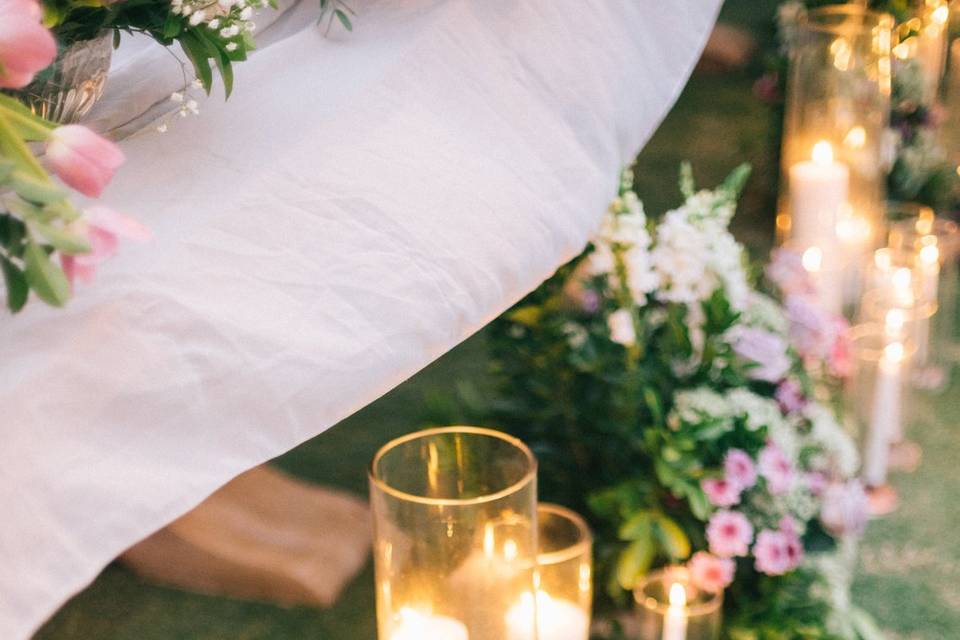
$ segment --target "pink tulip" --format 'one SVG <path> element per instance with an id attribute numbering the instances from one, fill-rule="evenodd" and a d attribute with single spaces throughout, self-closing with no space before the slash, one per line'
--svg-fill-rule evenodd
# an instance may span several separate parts
<path id="1" fill-rule="evenodd" d="M 18 89 L 30 83 L 36 73 L 51 64 L 56 56 L 57 50 L 56 42 L 52 34 L 40 24 L 41 13 L 39 5 L 33 0 L 0 0 L 0 87 Z"/>
<path id="2" fill-rule="evenodd" d="M 721 591 L 732 582 L 735 572 L 735 562 L 728 558 L 719 558 L 703 551 L 694 554 L 687 566 L 692 580 L 698 588 L 711 593 L 716 593 Z"/>
<path id="3" fill-rule="evenodd" d="M 124 155 L 117 145 L 81 125 L 65 125 L 54 129 L 47 145 L 46 155 L 51 168 L 66 184 L 87 196 L 98 197 L 112 177 L 114 172 L 124 162 Z"/>
<path id="4" fill-rule="evenodd" d="M 71 283 L 77 281 L 88 283 L 92 280 L 98 265 L 116 254 L 120 238 L 142 241 L 148 240 L 151 236 L 150 230 L 134 219 L 102 206 L 95 206 L 86 210 L 84 218 L 74 225 L 72 230 L 84 236 L 91 246 L 91 251 L 85 254 L 73 255 L 60 254 L 63 271 Z"/>

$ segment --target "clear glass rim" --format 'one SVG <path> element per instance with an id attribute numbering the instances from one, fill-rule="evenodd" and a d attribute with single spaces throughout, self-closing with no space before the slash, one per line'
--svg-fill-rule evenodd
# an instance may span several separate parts
<path id="1" fill-rule="evenodd" d="M 683 575 L 689 582 L 689 571 L 683 567 L 669 566 L 649 573 L 640 581 L 634 589 L 634 601 L 648 610 L 654 611 L 661 615 L 665 615 L 671 607 L 668 603 L 663 603 L 653 597 L 644 595 L 644 588 L 651 583 L 662 580 L 669 574 L 676 574 Z M 707 615 L 714 612 L 722 605 L 723 597 L 723 591 L 712 593 L 701 590 L 706 596 L 705 601 L 692 605 L 688 604 L 684 606 L 688 617 Z"/>
<path id="2" fill-rule="evenodd" d="M 553 565 L 563 563 L 585 555 L 590 556 L 593 541 L 592 534 L 586 522 L 582 516 L 570 509 L 553 503 L 539 503 L 537 507 L 539 525 L 540 521 L 540 513 L 543 512 L 566 520 L 574 524 L 578 532 L 578 542 L 556 551 L 537 553 L 537 565 Z"/>
<path id="3" fill-rule="evenodd" d="M 801 17 L 799 23 L 802 28 L 822 33 L 843 34 L 850 31 L 864 31 L 877 27 L 885 27 L 892 30 L 894 26 L 894 19 L 890 14 L 869 9 L 861 5 L 844 4 L 840 5 L 828 5 L 808 10 Z M 862 25 L 857 25 L 852 29 L 850 25 L 840 24 L 827 24 L 820 21 L 821 19 L 836 16 L 843 16 L 847 17 L 856 16 L 864 18 Z"/>
<path id="4" fill-rule="evenodd" d="M 520 439 L 490 428 L 466 426 L 447 426 L 430 428 L 416 431 L 394 439 L 383 445 L 374 456 L 368 468 L 368 476 L 370 483 L 386 494 L 405 501 L 437 506 L 466 506 L 492 502 L 517 492 L 526 485 L 535 480 L 537 473 L 537 460 L 527 445 Z M 495 438 L 510 444 L 519 450 L 525 457 L 529 466 L 525 474 L 516 482 L 504 488 L 492 493 L 471 498 L 432 498 L 405 492 L 391 486 L 376 474 L 377 463 L 388 453 L 398 447 L 416 440 L 442 434 L 452 433 L 468 434 Z"/>

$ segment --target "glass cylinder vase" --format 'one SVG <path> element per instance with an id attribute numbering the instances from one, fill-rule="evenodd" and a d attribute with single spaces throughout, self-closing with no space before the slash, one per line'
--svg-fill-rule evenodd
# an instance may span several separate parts
<path id="1" fill-rule="evenodd" d="M 839 5 L 810 10 L 801 20 L 790 53 L 782 157 L 781 192 L 777 226 L 797 247 L 819 246 L 830 259 L 842 258 L 845 241 L 868 247 L 876 243 L 885 189 L 884 136 L 889 120 L 891 85 L 891 49 L 893 20 L 889 15 L 873 12 L 857 5 Z"/>
<path id="2" fill-rule="evenodd" d="M 536 602 L 532 593 L 525 594 L 520 601 L 510 608 L 507 615 L 508 629 L 507 640 L 531 640 L 525 629 L 533 607 L 537 607 L 538 640 L 589 640 L 592 600 L 592 537 L 586 522 L 577 514 L 563 506 L 541 503 L 537 510 L 538 532 L 537 581 Z"/>
<path id="3" fill-rule="evenodd" d="M 892 51 L 895 62 L 895 73 L 906 75 L 906 80 L 897 81 L 905 86 L 916 84 L 916 90 L 909 93 L 919 97 L 921 104 L 932 105 L 937 101 L 947 62 L 949 38 L 950 8 L 948 0 L 915 0 L 906 20 L 897 25 L 895 36 L 897 41 Z"/>
<path id="4" fill-rule="evenodd" d="M 507 615 L 511 607 L 535 591 L 537 540 L 536 509 L 536 460 L 523 442 L 493 430 L 471 427 L 449 427 L 420 431 L 389 442 L 376 454 L 370 469 L 370 488 L 374 525 L 374 555 L 379 640 L 502 640 L 508 636 Z M 536 640 L 536 608 L 532 606 L 523 620 L 514 615 L 510 622 L 512 631 Z"/>
<path id="5" fill-rule="evenodd" d="M 649 573 L 637 586 L 634 591 L 639 620 L 640 638 L 644 640 L 719 640 L 721 631 L 723 593 L 707 593 L 697 588 L 692 582 L 689 570 L 680 566 L 668 566 L 663 569 Z"/>

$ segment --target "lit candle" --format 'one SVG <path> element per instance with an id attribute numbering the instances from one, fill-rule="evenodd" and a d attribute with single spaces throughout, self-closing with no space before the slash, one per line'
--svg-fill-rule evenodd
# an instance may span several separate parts
<path id="1" fill-rule="evenodd" d="M 839 315 L 842 310 L 843 288 L 843 281 L 834 274 L 824 272 L 823 265 L 824 258 L 822 249 L 816 245 L 805 250 L 801 256 L 801 264 L 810 275 L 816 286 L 818 298 L 822 307 L 829 312 Z"/>
<path id="2" fill-rule="evenodd" d="M 902 342 L 896 341 L 886 345 L 879 361 L 863 463 L 863 480 L 868 487 L 878 487 L 886 483 L 886 478 L 890 444 L 894 435 L 900 430 L 901 408 L 901 366 L 904 356 L 904 347 Z"/>
<path id="3" fill-rule="evenodd" d="M 669 598 L 669 606 L 664 621 L 662 640 L 685 640 L 686 636 L 688 621 L 686 609 L 687 596 L 684 586 L 680 583 L 675 582 L 670 586 L 668 598 Z"/>
<path id="4" fill-rule="evenodd" d="M 404 608 L 400 610 L 398 622 L 390 633 L 390 640 L 469 640 L 468 630 L 464 624 L 453 618 L 425 613 L 411 608 Z"/>
<path id="5" fill-rule="evenodd" d="M 814 144 L 811 160 L 796 163 L 789 169 L 789 189 L 792 238 L 802 244 L 827 244 L 827 249 L 833 249 L 839 212 L 847 204 L 850 178 L 849 169 L 845 164 L 835 161 L 832 147 L 829 142 L 823 140 Z"/>
<path id="6" fill-rule="evenodd" d="M 916 54 L 924 81 L 924 99 L 929 103 L 936 99 L 944 69 L 946 56 L 946 26 L 949 19 L 949 8 L 946 1 L 928 1 L 928 13 L 924 24 L 919 33 Z"/>
<path id="7" fill-rule="evenodd" d="M 589 618 L 586 612 L 574 603 L 568 600 L 551 597 L 547 592 L 538 589 L 535 613 L 533 599 L 529 592 L 522 595 L 521 599 L 508 610 L 506 621 L 508 633 L 507 640 L 533 640 L 533 623 L 535 615 L 537 622 L 537 640 L 589 640 Z"/>
<path id="8" fill-rule="evenodd" d="M 842 254 L 846 260 L 843 269 L 843 304 L 853 305 L 860 299 L 863 276 L 861 268 L 863 257 L 870 247 L 873 235 L 873 230 L 869 220 L 854 213 L 851 208 L 847 205 L 837 223 L 836 234 L 841 246 Z"/>

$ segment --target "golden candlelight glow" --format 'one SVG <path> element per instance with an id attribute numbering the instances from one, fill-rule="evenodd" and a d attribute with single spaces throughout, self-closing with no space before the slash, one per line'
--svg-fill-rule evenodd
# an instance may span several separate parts
<path id="1" fill-rule="evenodd" d="M 925 207 L 920 210 L 915 227 L 918 234 L 925 235 L 930 235 L 932 232 L 935 219 L 935 214 L 930 208 Z"/>
<path id="2" fill-rule="evenodd" d="M 949 7 L 945 4 L 941 4 L 932 11 L 930 15 L 932 22 L 939 25 L 945 25 L 949 18 Z"/>
<path id="3" fill-rule="evenodd" d="M 858 125 L 851 128 L 843 140 L 844 145 L 852 149 L 861 149 L 865 146 L 866 140 L 866 132 L 864 127 Z"/>
<path id="4" fill-rule="evenodd" d="M 822 266 L 823 255 L 822 251 L 819 247 L 813 246 L 804 251 L 801 258 L 802 265 L 806 271 L 812 273 L 819 272 Z"/>
<path id="5" fill-rule="evenodd" d="M 888 337 L 896 337 L 902 334 L 906 319 L 906 314 L 903 309 L 895 308 L 887 311 L 885 315 L 885 332 Z"/>
<path id="6" fill-rule="evenodd" d="M 895 270 L 892 277 L 892 283 L 895 288 L 899 290 L 909 290 L 912 282 L 912 274 L 909 268 L 902 267 Z"/>
<path id="7" fill-rule="evenodd" d="M 668 596 L 670 608 L 685 608 L 687 601 L 686 591 L 683 585 L 675 582 L 671 585 Z"/>
<path id="8" fill-rule="evenodd" d="M 897 364 L 903 361 L 905 353 L 904 345 L 900 342 L 892 342 L 884 347 L 884 354 L 883 356 L 885 361 L 891 364 Z"/>
<path id="9" fill-rule="evenodd" d="M 833 163 L 834 157 L 832 146 L 827 140 L 821 140 L 814 145 L 812 151 L 812 158 L 813 162 L 819 165 L 828 165 Z"/>
<path id="10" fill-rule="evenodd" d="M 833 56 L 833 63 L 836 69 L 843 71 L 847 71 L 850 67 L 853 51 L 849 42 L 845 38 L 841 37 L 834 40 L 830 47 L 830 51 Z"/>
<path id="11" fill-rule="evenodd" d="M 923 266 L 927 267 L 939 264 L 939 252 L 938 247 L 934 244 L 929 244 L 922 247 L 919 252 L 919 261 Z"/>

